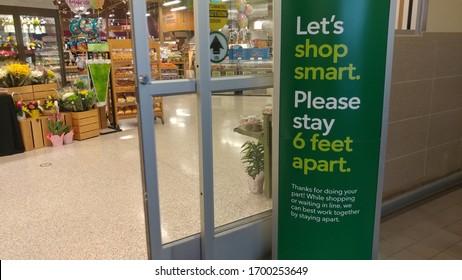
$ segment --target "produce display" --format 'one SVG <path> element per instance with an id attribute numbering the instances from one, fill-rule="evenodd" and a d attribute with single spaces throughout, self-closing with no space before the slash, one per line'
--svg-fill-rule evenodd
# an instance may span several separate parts
<path id="1" fill-rule="evenodd" d="M 121 50 L 114 50 L 111 54 L 111 59 L 114 61 L 132 61 L 133 59 L 132 49 L 125 49 Z"/>
<path id="2" fill-rule="evenodd" d="M 135 86 L 135 81 L 132 79 L 119 79 L 115 81 L 116 85 L 116 86 L 125 87 L 131 87 Z"/>
<path id="3" fill-rule="evenodd" d="M 240 127 L 245 130 L 250 131 L 255 131 L 253 132 L 262 131 L 263 129 L 263 119 L 261 115 L 251 115 L 247 116 L 241 116 L 240 123 Z"/>
<path id="4" fill-rule="evenodd" d="M 133 75 L 134 74 L 133 69 L 132 67 L 129 67 L 125 68 L 119 68 L 115 70 L 115 74 L 116 76 L 120 76 Z"/>

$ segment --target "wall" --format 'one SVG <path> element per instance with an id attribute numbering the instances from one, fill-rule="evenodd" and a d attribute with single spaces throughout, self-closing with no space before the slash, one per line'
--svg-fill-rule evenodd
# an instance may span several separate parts
<path id="1" fill-rule="evenodd" d="M 393 63 L 388 137 L 384 189 L 384 200 L 391 197 L 418 187 L 425 183 L 447 175 L 461 169 L 462 163 L 462 33 L 424 33 L 423 36 L 396 36 Z"/>
<path id="2" fill-rule="evenodd" d="M 429 4 L 427 20 L 427 25 L 426 32 L 462 32 L 462 0 L 429 0 Z"/>

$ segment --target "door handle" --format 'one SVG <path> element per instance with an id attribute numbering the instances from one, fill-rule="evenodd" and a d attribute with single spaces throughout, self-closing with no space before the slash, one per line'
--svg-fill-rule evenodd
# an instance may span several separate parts
<path id="1" fill-rule="evenodd" d="M 148 75 L 143 74 L 139 76 L 138 79 L 139 83 L 143 84 L 147 84 L 149 81 L 148 77 L 146 76 Z"/>

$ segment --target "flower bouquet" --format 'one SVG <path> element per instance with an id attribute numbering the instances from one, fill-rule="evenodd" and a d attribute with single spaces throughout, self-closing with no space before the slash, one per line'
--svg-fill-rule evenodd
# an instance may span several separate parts
<path id="1" fill-rule="evenodd" d="M 39 118 L 40 114 L 41 113 L 43 109 L 40 105 L 40 101 L 30 101 L 29 103 L 25 103 L 26 109 L 24 112 L 26 112 L 30 117 L 35 118 Z"/>
<path id="2" fill-rule="evenodd" d="M 15 57 L 14 56 L 13 52 L 2 50 L 0 50 L 0 62 L 11 60 Z"/>
<path id="3" fill-rule="evenodd" d="M 27 105 L 27 104 L 21 101 L 17 101 L 19 102 L 16 102 L 16 112 L 18 121 L 26 118 L 26 113 L 28 112 Z"/>
<path id="4" fill-rule="evenodd" d="M 44 101 L 44 107 L 42 111 L 42 114 L 46 116 L 53 115 L 59 113 L 59 109 L 58 100 L 49 95 Z"/>
<path id="5" fill-rule="evenodd" d="M 32 85 L 40 84 L 44 84 L 47 76 L 47 73 L 45 69 L 43 68 L 36 67 L 35 69 L 31 70 L 29 78 L 31 82 Z"/>
<path id="6" fill-rule="evenodd" d="M 46 76 L 45 83 L 54 83 L 56 79 L 56 75 L 53 71 L 48 69 L 47 71 L 46 69 Z"/>
<path id="7" fill-rule="evenodd" d="M 77 80 L 73 87 L 66 87 L 61 90 L 59 96 L 59 101 L 61 109 L 67 111 L 76 112 L 87 111 L 93 108 L 97 101 L 95 93 L 93 91 L 86 89 L 88 88 L 85 82 L 81 80 Z"/>
<path id="8" fill-rule="evenodd" d="M 31 70 L 27 64 L 13 63 L 8 65 L 4 69 L 0 69 L 0 79 L 2 87 L 18 87 L 28 85 L 30 84 L 29 74 L 30 76 Z"/>

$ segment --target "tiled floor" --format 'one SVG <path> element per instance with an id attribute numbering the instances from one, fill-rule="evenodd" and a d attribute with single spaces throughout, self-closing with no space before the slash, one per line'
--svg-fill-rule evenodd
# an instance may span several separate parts
<path id="1" fill-rule="evenodd" d="M 123 122 L 124 131 L 106 135 L 57 148 L 48 147 L 20 154 L 0 158 L 0 259 L 146 259 L 145 219 L 142 200 L 140 166 L 136 121 Z M 156 133 L 163 242 L 170 242 L 199 232 L 199 182 L 197 140 L 197 113 L 195 96 L 167 97 L 164 102 L 166 117 L 165 126 L 157 120 Z M 217 227 L 272 208 L 271 200 L 257 194 L 250 193 L 246 185 L 239 153 L 241 144 L 250 138 L 234 133 L 233 128 L 237 126 L 241 115 L 256 114 L 266 104 L 271 102 L 271 96 L 213 96 L 213 129 L 215 189 L 215 220 Z M 462 259 L 462 188 L 389 218 L 382 223 L 379 259 Z"/>
<path id="2" fill-rule="evenodd" d="M 0 157 L 1 174 L 0 179 L 0 259 L 147 259 L 142 189 L 140 170 L 139 139 L 135 121 L 127 121 L 122 124 L 123 131 L 82 141 L 56 148 L 48 147 L 12 156 Z M 200 229 L 198 146 L 196 96 L 190 95 L 164 98 L 165 124 L 156 123 L 156 134 L 163 243 L 167 243 L 198 233 Z M 214 193 L 215 197 L 215 225 L 220 226 L 271 209 L 271 200 L 260 194 L 253 194 L 248 189 L 240 152 L 242 143 L 250 138 L 233 132 L 233 128 L 238 126 L 241 115 L 258 114 L 265 105 L 271 102 L 271 96 L 213 96 Z"/>
<path id="3" fill-rule="evenodd" d="M 381 225 L 379 249 L 379 259 L 409 260 L 407 259 L 418 260 L 434 259 L 437 260 L 462 260 L 462 186 L 408 209 L 384 219 Z"/>

